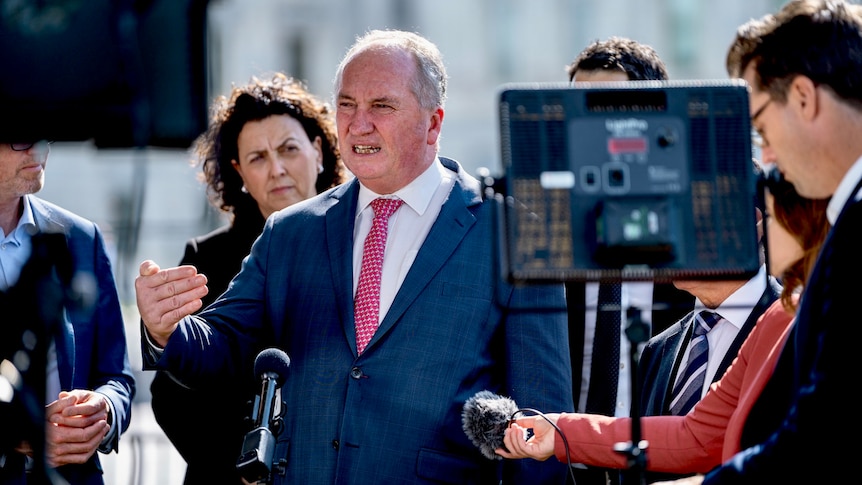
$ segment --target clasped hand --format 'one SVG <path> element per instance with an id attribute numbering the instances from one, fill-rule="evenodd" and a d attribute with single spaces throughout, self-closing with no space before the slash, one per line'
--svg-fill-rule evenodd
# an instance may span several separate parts
<path id="1" fill-rule="evenodd" d="M 59 394 L 59 398 L 46 407 L 46 435 L 45 450 L 46 464 L 52 468 L 68 464 L 81 464 L 86 462 L 96 451 L 109 430 L 109 405 L 107 397 L 97 392 L 86 390 L 74 390 L 69 392 L 64 391 Z M 28 443 L 23 443 L 17 450 L 29 454 L 33 453 Z"/>

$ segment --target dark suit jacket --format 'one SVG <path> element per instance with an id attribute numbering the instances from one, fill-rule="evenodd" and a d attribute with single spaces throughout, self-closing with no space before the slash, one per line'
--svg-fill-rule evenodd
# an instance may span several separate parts
<path id="1" fill-rule="evenodd" d="M 862 253 L 859 249 L 859 229 L 862 225 L 862 203 L 851 200 L 837 220 L 826 240 L 805 289 L 798 311 L 794 331 L 780 357 L 773 379 L 786 379 L 790 388 L 783 399 L 770 399 L 771 413 L 783 416 L 782 422 L 769 437 L 741 452 L 705 477 L 704 484 L 815 483 L 826 481 L 838 483 L 851 483 L 858 480 L 858 437 L 862 431 L 858 417 L 846 407 L 846 400 L 858 379 L 857 357 L 862 336 L 862 319 L 859 315 L 858 282 L 862 269 Z M 765 389 L 756 406 L 769 395 Z M 834 420 L 838 413 L 843 419 Z"/>
<path id="2" fill-rule="evenodd" d="M 638 410 L 641 416 L 671 415 L 669 408 L 673 384 L 683 354 L 690 340 L 693 312 L 691 312 L 678 322 L 647 342 L 641 354 L 638 371 L 638 380 L 641 391 Z M 738 353 L 741 346 L 753 328 L 758 318 L 780 297 L 781 285 L 774 277 L 769 277 L 767 286 L 759 301 L 754 307 L 722 359 L 711 382 L 718 382 Z M 673 475 L 648 474 L 648 481 L 652 482 L 661 479 L 671 479 Z"/>
<path id="3" fill-rule="evenodd" d="M 581 383 L 584 352 L 585 314 L 586 307 L 585 298 L 585 282 L 567 282 L 566 287 L 566 294 L 568 314 L 569 341 L 573 378 L 573 398 L 575 405 L 580 401 Z M 694 297 L 687 292 L 678 289 L 671 283 L 655 283 L 653 289 L 653 300 L 651 334 L 656 335 L 670 326 L 686 314 L 691 312 L 694 306 Z"/>
<path id="4" fill-rule="evenodd" d="M 254 381 L 247 380 L 236 383 L 232 393 L 225 393 L 221 386 L 191 389 L 176 381 L 167 371 L 158 371 L 151 385 L 152 405 L 154 417 L 174 446 L 187 463 L 187 467 L 184 483 L 188 485 L 220 483 L 242 483 L 235 465 L 241 451 L 244 436 L 250 429 L 251 400 L 255 391 Z M 226 290 L 230 282 L 240 269 L 243 258 L 248 255 L 252 244 L 262 231 L 264 220 L 257 206 L 242 209 L 237 207 L 232 224 L 221 227 L 205 235 L 187 241 L 181 265 L 190 264 L 207 276 L 209 292 L 202 300 L 205 308 Z"/>
<path id="5" fill-rule="evenodd" d="M 441 159 L 456 181 L 387 314 L 365 351 L 357 357 L 353 310 L 353 234 L 359 185 L 356 179 L 272 215 L 228 292 L 199 315 L 183 318 L 154 367 L 168 369 L 189 382 L 253 378 L 251 371 L 257 352 L 273 345 L 287 351 L 292 363 L 282 390 L 288 406 L 283 430 L 278 437 L 277 456 L 286 460 L 284 475 L 275 477 L 275 483 L 338 484 L 398 483 L 405 484 L 453 483 L 457 484 L 538 483 L 564 483 L 566 468 L 561 464 L 529 460 L 495 461 L 485 459 L 462 430 L 461 415 L 464 402 L 483 389 L 512 397 L 519 406 L 540 409 L 571 409 L 571 370 L 567 342 L 563 285 L 511 285 L 502 280 L 493 249 L 495 201 L 483 201 L 479 183 L 452 160 Z"/>
<path id="6" fill-rule="evenodd" d="M 92 277 L 94 301 L 90 304 L 68 306 L 60 318 L 60 328 L 53 331 L 56 348 L 61 390 L 82 389 L 93 390 L 106 396 L 112 402 L 114 413 L 113 437 L 99 450 L 105 453 L 117 450 L 120 436 L 128 427 L 131 416 L 131 403 L 136 389 L 128 358 L 124 323 L 114 278 L 101 233 L 96 224 L 57 206 L 34 196 L 29 197 L 38 233 L 63 234 L 71 257 L 72 272 Z M 71 484 L 103 484 L 101 465 L 96 452 L 86 464 L 62 466 L 56 470 Z M 19 483 L 10 478 L 16 471 L 0 469 L 0 483 Z M 36 318 L 38 308 L 26 308 L 29 322 Z M 46 295 L 39 295 L 40 310 L 44 310 L 47 306 L 42 298 Z M 57 396 L 49 396 L 50 401 Z"/>
<path id="7" fill-rule="evenodd" d="M 585 297 L 586 285 L 582 282 L 567 282 L 566 288 L 567 307 L 568 311 L 569 345 L 572 365 L 573 383 L 573 399 L 576 407 L 579 403 L 582 383 L 582 370 L 584 363 L 584 347 L 586 327 L 585 317 L 586 305 Z M 671 282 L 654 283 L 653 290 L 653 302 L 651 310 L 651 336 L 660 333 L 693 309 L 695 298 L 687 292 L 677 289 Z M 613 484 L 618 483 L 617 471 L 591 467 L 587 469 L 574 469 L 575 479 L 578 485 L 605 485 L 609 474 Z"/>
<path id="8" fill-rule="evenodd" d="M 792 327 L 792 315 L 786 312 L 780 301 L 776 301 L 761 317 L 739 350 L 737 357 L 720 380 L 713 385 L 701 401 L 686 416 L 650 416 L 641 420 L 642 438 L 648 441 L 648 467 L 653 470 L 688 470 L 696 472 L 707 472 L 717 464 L 740 451 L 742 431 L 746 422 L 757 418 L 750 414 L 754 402 L 771 380 L 778 356 L 786 343 Z M 555 455 L 558 459 L 620 469 L 626 466 L 626 459 L 612 449 L 616 443 L 631 441 L 632 423 L 630 418 L 611 418 L 599 415 L 583 414 L 562 414 L 557 423 L 568 439 L 568 448 L 558 436 L 555 443 Z"/>

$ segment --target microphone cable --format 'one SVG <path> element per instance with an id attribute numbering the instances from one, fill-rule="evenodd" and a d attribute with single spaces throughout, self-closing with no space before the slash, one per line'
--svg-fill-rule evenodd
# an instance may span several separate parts
<path id="1" fill-rule="evenodd" d="M 518 416 L 520 414 L 525 417 L 524 412 L 533 413 L 530 415 L 540 417 L 550 424 L 563 441 L 566 458 L 568 473 L 573 483 L 576 483 L 570 454 L 568 441 L 565 435 L 555 422 L 554 422 L 543 413 L 533 408 L 520 408 L 511 415 L 509 422 L 510 426 Z M 527 439 L 528 440 L 533 436 L 528 436 Z"/>

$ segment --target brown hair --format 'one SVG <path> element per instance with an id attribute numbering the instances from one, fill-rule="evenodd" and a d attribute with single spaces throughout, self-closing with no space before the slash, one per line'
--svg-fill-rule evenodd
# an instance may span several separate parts
<path id="1" fill-rule="evenodd" d="M 795 310 L 793 295 L 796 291 L 802 289 L 811 273 L 822 245 L 825 240 L 830 228 L 826 215 L 826 208 L 830 199 L 810 199 L 800 196 L 792 185 L 777 173 L 775 178 L 767 186 L 774 199 L 772 217 L 795 238 L 802 248 L 803 256 L 788 268 L 781 277 L 783 288 L 780 301 L 790 310 Z"/>
<path id="2" fill-rule="evenodd" d="M 862 7 L 839 0 L 791 0 L 774 15 L 767 15 L 758 20 L 752 20 L 740 27 L 728 52 L 726 63 L 728 73 L 733 77 L 740 77 L 750 64 L 756 69 L 756 77 L 752 82 L 758 90 L 768 91 L 772 100 L 785 101 L 789 86 L 795 77 L 801 75 L 830 90 L 839 98 L 862 111 L 862 71 L 859 67 L 859 57 L 862 52 Z"/>

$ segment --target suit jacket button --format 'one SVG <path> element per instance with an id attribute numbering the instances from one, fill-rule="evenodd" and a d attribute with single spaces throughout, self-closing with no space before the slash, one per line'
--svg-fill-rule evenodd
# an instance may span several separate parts
<path id="1" fill-rule="evenodd" d="M 340 444 L 338 440 L 333 440 L 332 443 L 333 448 L 336 450 L 338 450 Z"/>
<path id="2" fill-rule="evenodd" d="M 364 375 L 363 374 L 362 370 L 358 367 L 353 367 L 350 372 L 350 376 L 354 379 L 358 379 L 362 377 Z"/>

